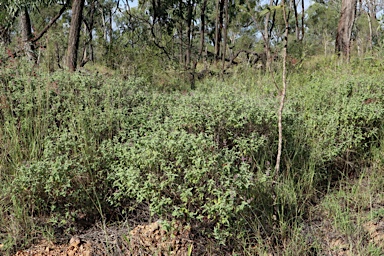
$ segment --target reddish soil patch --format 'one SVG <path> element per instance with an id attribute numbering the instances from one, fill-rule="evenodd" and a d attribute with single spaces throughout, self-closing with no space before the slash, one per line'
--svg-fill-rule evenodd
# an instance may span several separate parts
<path id="1" fill-rule="evenodd" d="M 79 236 L 73 236 L 67 244 L 54 244 L 51 242 L 43 240 L 38 244 L 26 250 L 18 251 L 14 256 L 87 256 L 110 255 L 125 255 L 129 256 L 138 255 L 187 255 L 193 250 L 193 244 L 190 238 L 190 227 L 184 227 L 178 223 L 173 224 L 170 231 L 166 231 L 159 221 L 145 225 L 140 225 L 129 232 L 128 229 L 108 228 L 105 230 L 91 230 Z"/>

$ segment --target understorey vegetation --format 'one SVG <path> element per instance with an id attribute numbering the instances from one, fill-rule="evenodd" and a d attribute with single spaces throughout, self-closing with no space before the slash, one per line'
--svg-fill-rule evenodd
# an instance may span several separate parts
<path id="1" fill-rule="evenodd" d="M 338 60 L 321 58 L 302 67 L 300 72 L 292 71 L 289 77 L 289 90 L 283 115 L 284 135 L 280 174 L 277 180 L 273 177 L 278 138 L 277 117 L 278 96 L 276 88 L 279 75 L 257 74 L 245 67 L 221 78 L 211 77 L 197 83 L 194 90 L 181 87 L 164 88 L 164 83 L 154 84 L 143 78 L 123 78 L 92 73 L 79 73 L 31 71 L 31 64 L 16 61 L 2 68 L 0 78 L 0 242 L 3 252 L 7 254 L 26 247 L 42 237 L 54 240 L 57 235 L 72 235 L 97 223 L 120 223 L 126 220 L 139 224 L 159 220 L 170 223 L 176 221 L 191 228 L 192 238 L 203 255 L 217 252 L 240 255 L 253 255 L 266 253 L 306 255 L 325 252 L 326 248 L 319 237 L 309 231 L 315 209 L 324 209 L 330 222 L 351 235 L 356 234 L 346 227 L 355 225 L 356 213 L 367 213 L 369 220 L 384 217 L 383 212 L 377 211 L 365 200 L 383 192 L 383 166 L 384 78 L 382 62 L 364 59 L 352 59 L 349 66 L 338 66 Z M 353 248 L 352 252 L 364 255 L 380 255 L 380 246 L 362 237 L 360 246 Z M 356 192 L 365 176 L 376 177 L 370 180 L 369 191 Z M 342 187 L 354 191 L 341 196 Z M 345 218 L 346 211 L 355 217 Z"/>

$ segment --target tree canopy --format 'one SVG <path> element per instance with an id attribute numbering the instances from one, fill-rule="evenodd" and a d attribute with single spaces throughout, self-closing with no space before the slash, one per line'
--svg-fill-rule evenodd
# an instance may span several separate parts
<path id="1" fill-rule="evenodd" d="M 171 67 L 183 72 L 188 79 L 194 81 L 197 70 L 208 69 L 207 63 L 216 63 L 222 72 L 239 63 L 246 63 L 262 69 L 267 69 L 280 54 L 284 37 L 284 22 L 281 2 L 277 0 L 266 1 L 252 0 L 219 0 L 215 1 L 199 0 L 140 0 L 134 8 L 131 1 L 97 0 L 84 1 L 78 36 L 79 43 L 75 52 L 79 52 L 74 69 L 84 66 L 88 63 L 103 65 L 129 75 L 135 72 L 151 77 L 154 69 L 161 67 Z M 331 54 L 337 52 L 348 53 L 339 47 L 345 44 L 335 39 L 343 30 L 350 36 L 338 37 L 350 41 L 349 50 L 360 55 L 371 54 L 383 44 L 382 1 L 372 0 L 361 1 L 350 9 L 357 17 L 351 16 L 354 23 L 349 23 L 350 29 L 340 27 L 341 20 L 345 18 L 340 0 L 316 1 L 309 6 L 305 6 L 306 1 L 297 0 L 285 2 L 289 24 L 289 37 L 295 38 L 288 51 L 292 58 L 299 60 L 312 55 L 323 54 Z M 0 42 L 8 48 L 22 56 L 22 52 L 34 54 L 36 63 L 52 71 L 67 66 L 68 45 L 73 11 L 69 8 L 77 1 L 53 0 L 44 0 L 36 1 L 20 0 L 16 1 L 2 0 L 0 15 Z M 30 17 L 29 25 L 22 26 L 23 20 L 14 18 L 22 15 Z M 21 41 L 28 44 L 20 45 Z"/>

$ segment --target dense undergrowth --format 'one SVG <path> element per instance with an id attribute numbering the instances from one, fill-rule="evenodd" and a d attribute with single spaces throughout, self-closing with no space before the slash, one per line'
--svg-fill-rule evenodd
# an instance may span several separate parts
<path id="1" fill-rule="evenodd" d="M 283 170 L 278 180 L 272 180 L 277 146 L 277 105 L 276 88 L 279 84 L 279 74 L 272 77 L 254 73 L 250 70 L 234 72 L 223 81 L 211 77 L 198 84 L 196 90 L 160 90 L 143 79 L 122 80 L 116 77 L 60 72 L 50 74 L 37 71 L 31 72 L 27 64 L 1 69 L 0 80 L 0 242 L 7 253 L 27 245 L 42 235 L 53 238 L 56 233 L 76 233 L 81 225 L 90 225 L 99 220 L 106 222 L 141 217 L 135 221 L 144 222 L 155 219 L 166 221 L 178 220 L 192 227 L 195 238 L 212 244 L 204 246 L 242 254 L 251 254 L 269 252 L 302 255 L 322 251 L 320 244 L 309 243 L 301 227 L 308 217 L 309 206 L 313 205 L 339 181 L 361 176 L 361 170 L 370 167 L 375 160 L 379 170 L 383 137 L 384 99 L 384 75 L 381 71 L 383 64 L 360 61 L 344 67 L 338 66 L 336 60 L 329 60 L 328 66 L 316 63 L 291 72 L 287 100 L 283 118 L 284 136 L 282 164 Z"/>

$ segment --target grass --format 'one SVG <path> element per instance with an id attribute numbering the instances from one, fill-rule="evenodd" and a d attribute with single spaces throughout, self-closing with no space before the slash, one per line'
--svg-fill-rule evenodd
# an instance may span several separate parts
<path id="1" fill-rule="evenodd" d="M 382 153 L 384 104 L 381 64 L 370 60 L 353 60 L 350 66 L 340 66 L 334 58 L 320 59 L 304 62 L 300 69 L 292 69 L 290 73 L 287 103 L 284 113 L 284 140 L 281 176 L 275 181 L 265 173 L 273 172 L 277 143 L 277 102 L 276 88 L 281 86 L 278 72 L 272 76 L 244 68 L 233 71 L 224 81 L 211 77 L 197 83 L 197 90 L 186 90 L 184 85 L 172 87 L 178 81 L 175 77 L 169 84 L 161 80 L 158 87 L 140 78 L 124 80 L 114 76 L 59 72 L 51 74 L 37 71 L 30 73 L 28 64 L 18 63 L 18 68 L 8 66 L 1 70 L 0 113 L 0 244 L 5 255 L 24 248 L 42 238 L 53 240 L 59 235 L 70 236 L 102 220 L 104 229 L 108 223 L 124 220 L 131 220 L 143 223 L 158 219 L 166 221 L 178 220 L 186 225 L 191 225 L 196 241 L 192 254 L 203 253 L 210 255 L 218 252 L 236 255 L 310 255 L 348 251 L 355 255 L 382 255 L 383 244 L 372 238 L 375 227 L 367 228 L 367 223 L 374 221 L 379 222 L 384 213 L 379 206 L 383 201 L 383 157 Z"/>

